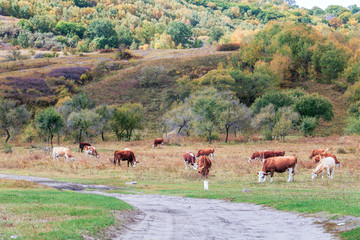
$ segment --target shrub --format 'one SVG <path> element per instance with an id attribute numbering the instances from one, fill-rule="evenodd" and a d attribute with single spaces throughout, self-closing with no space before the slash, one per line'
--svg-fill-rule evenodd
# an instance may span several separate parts
<path id="1" fill-rule="evenodd" d="M 101 53 L 111 53 L 115 51 L 112 49 L 102 49 L 98 52 Z"/>
<path id="2" fill-rule="evenodd" d="M 342 154 L 346 154 L 347 153 L 345 149 L 340 147 L 337 149 L 337 153 Z"/>
<path id="3" fill-rule="evenodd" d="M 133 58 L 135 58 L 135 54 L 134 56 L 129 50 L 125 49 L 120 49 L 116 52 L 115 59 L 120 60 L 129 60 Z"/>
<path id="4" fill-rule="evenodd" d="M 51 70 L 47 75 L 47 76 L 57 78 L 62 77 L 62 76 L 66 78 L 64 79 L 70 79 L 75 80 L 78 82 L 83 74 L 87 73 L 85 72 L 91 70 L 90 68 L 86 67 L 71 67 L 69 68 L 60 68 Z"/>
<path id="5" fill-rule="evenodd" d="M 240 48 L 240 44 L 234 43 L 231 43 L 227 44 L 223 44 L 218 46 L 216 50 L 219 51 L 235 51 L 239 49 Z"/>
<path id="6" fill-rule="evenodd" d="M 301 131 L 304 137 L 305 136 L 313 136 L 314 131 L 318 125 L 318 120 L 314 117 L 304 117 L 300 126 Z"/>

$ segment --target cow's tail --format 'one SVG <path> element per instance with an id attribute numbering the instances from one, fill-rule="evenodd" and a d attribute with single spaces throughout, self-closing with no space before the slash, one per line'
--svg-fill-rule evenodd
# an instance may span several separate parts
<path id="1" fill-rule="evenodd" d="M 323 152 L 325 153 L 330 149 L 328 148 Z"/>
<path id="2" fill-rule="evenodd" d="M 114 152 L 114 159 L 113 162 L 115 166 L 116 164 L 116 152 Z"/>
<path id="3" fill-rule="evenodd" d="M 295 175 L 297 168 L 297 157 L 295 157 L 295 166 L 294 164 L 293 174 Z"/>

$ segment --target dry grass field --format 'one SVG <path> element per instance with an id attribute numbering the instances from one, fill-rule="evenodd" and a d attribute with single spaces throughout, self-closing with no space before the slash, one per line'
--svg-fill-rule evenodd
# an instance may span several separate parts
<path id="1" fill-rule="evenodd" d="M 122 192 L 131 191 L 148 193 L 169 194 L 191 197 L 220 198 L 238 202 L 249 202 L 271 206 L 281 210 L 311 213 L 328 213 L 326 219 L 331 219 L 349 215 L 360 217 L 360 137 L 330 137 L 326 138 L 309 138 L 291 139 L 284 143 L 272 141 L 226 144 L 218 142 L 211 145 L 215 150 L 215 156 L 209 177 L 210 191 L 203 190 L 203 180 L 196 170 L 185 170 L 181 154 L 186 151 L 196 152 L 200 148 L 209 147 L 209 145 L 195 140 L 183 139 L 159 149 L 151 149 L 152 141 L 147 141 L 94 143 L 101 157 L 85 159 L 83 154 L 79 152 L 77 145 L 64 143 L 60 145 L 70 147 L 75 155 L 75 162 L 64 162 L 63 158 L 59 162 L 51 160 L 50 155 L 39 148 L 28 145 L 14 145 L 12 154 L 0 153 L 0 173 L 38 176 L 75 182 L 103 184 L 122 187 L 126 187 Z M 255 150 L 285 150 L 287 155 L 294 155 L 298 157 L 298 164 L 294 183 L 286 183 L 288 173 L 279 174 L 275 172 L 274 183 L 258 183 L 257 173 L 261 168 L 261 162 L 247 162 L 248 158 Z M 335 169 L 334 179 L 330 180 L 327 176 L 313 180 L 310 173 L 315 166 L 308 157 L 314 148 L 329 148 L 329 152 L 336 154 L 342 166 Z M 126 147 L 133 150 L 139 162 L 135 168 L 127 168 L 126 162 L 122 162 L 121 168 L 112 164 L 114 150 L 120 150 Z M 332 225 L 328 228 L 333 232 L 342 232 L 355 229 L 340 236 L 346 239 L 352 239 L 359 236 L 360 219 L 348 228 L 338 228 Z M 137 181 L 137 185 L 127 186 L 124 182 Z"/>

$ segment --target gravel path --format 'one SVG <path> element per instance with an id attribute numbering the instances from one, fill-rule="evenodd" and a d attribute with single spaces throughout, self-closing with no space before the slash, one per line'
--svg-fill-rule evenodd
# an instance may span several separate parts
<path id="1" fill-rule="evenodd" d="M 24 180 L 36 182 L 60 189 L 70 189 L 79 190 L 84 193 L 93 193 L 108 196 L 115 197 L 124 201 L 139 209 L 141 213 L 134 216 L 131 224 L 127 226 L 127 230 L 121 232 L 114 239 L 184 239 L 270 239 L 288 240 L 336 239 L 333 235 L 326 233 L 323 227 L 318 224 L 314 224 L 315 219 L 304 217 L 298 214 L 279 211 L 257 205 L 242 203 L 233 203 L 221 200 L 203 199 L 195 199 L 172 196 L 156 195 L 139 195 L 129 194 L 107 193 L 101 192 L 101 190 L 112 189 L 106 186 L 94 185 L 85 185 L 51 181 L 51 179 L 22 176 L 0 174 L 0 178 L 9 179 Z M 89 192 L 81 191 L 86 188 L 92 188 L 98 190 Z"/>

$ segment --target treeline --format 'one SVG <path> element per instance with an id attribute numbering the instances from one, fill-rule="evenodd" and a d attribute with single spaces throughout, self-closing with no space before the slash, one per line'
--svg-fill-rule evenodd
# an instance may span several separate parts
<path id="1" fill-rule="evenodd" d="M 294 1 L 273 0 L 269 1 L 265 0 L 259 1 L 185 0 L 181 1 L 149 0 L 108 1 L 102 0 L 74 0 L 52 1 L 10 0 L 0 0 L 0 14 L 20 18 L 17 26 L 5 26 L 0 29 L 0 38 L 22 47 L 44 48 L 49 49 L 54 48 L 60 50 L 66 47 L 77 48 L 83 52 L 106 48 L 115 48 L 122 44 L 135 49 L 139 47 L 164 48 L 184 48 L 199 47 L 204 44 L 200 38 L 209 44 L 218 43 L 240 42 L 252 34 L 254 30 L 262 29 L 269 21 L 305 23 L 314 26 L 328 25 L 332 30 L 352 31 L 357 29 L 360 19 L 360 8 L 354 5 L 349 8 L 333 5 L 324 10 L 317 7 L 310 9 L 297 8 Z"/>
<path id="2" fill-rule="evenodd" d="M 97 105 L 94 101 L 90 99 L 86 93 L 81 93 L 71 98 L 69 97 L 64 98 L 54 106 L 36 110 L 35 112 L 29 111 L 25 105 L 19 105 L 15 101 L 4 99 L 0 99 L 0 126 L 1 130 L 6 136 L 5 140 L 6 144 L 12 137 L 21 133 L 21 140 L 27 142 L 31 142 L 35 140 L 43 140 L 52 144 L 55 136 L 59 144 L 60 139 L 71 141 L 74 140 L 78 142 L 85 140 L 89 142 L 89 138 L 100 136 L 103 141 L 107 140 L 106 135 L 111 132 L 115 135 L 117 140 L 129 140 L 134 139 L 134 130 L 140 130 L 144 128 L 143 109 L 142 105 L 137 103 L 129 103 L 122 105 Z M 137 134 L 135 139 L 139 139 L 141 135 Z"/>

